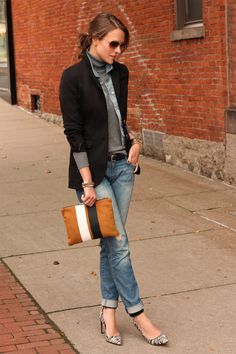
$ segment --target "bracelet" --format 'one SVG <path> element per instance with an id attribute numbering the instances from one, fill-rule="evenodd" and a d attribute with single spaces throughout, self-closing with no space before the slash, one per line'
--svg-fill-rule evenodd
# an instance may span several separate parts
<path id="1" fill-rule="evenodd" d="M 94 182 L 82 182 L 82 188 L 90 187 L 94 187 Z"/>

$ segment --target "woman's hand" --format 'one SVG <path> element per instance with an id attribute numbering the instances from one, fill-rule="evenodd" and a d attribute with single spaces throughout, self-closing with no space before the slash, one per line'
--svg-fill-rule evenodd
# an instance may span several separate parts
<path id="1" fill-rule="evenodd" d="M 135 171 L 134 171 L 135 173 L 138 167 L 138 162 L 141 149 L 141 145 L 138 143 L 136 143 L 132 145 L 130 149 L 128 159 L 127 161 L 133 165 L 134 167 L 135 165 Z"/>
<path id="2" fill-rule="evenodd" d="M 90 207 L 93 206 L 96 200 L 96 193 L 94 187 L 84 187 L 84 193 L 81 198 L 84 204 Z"/>

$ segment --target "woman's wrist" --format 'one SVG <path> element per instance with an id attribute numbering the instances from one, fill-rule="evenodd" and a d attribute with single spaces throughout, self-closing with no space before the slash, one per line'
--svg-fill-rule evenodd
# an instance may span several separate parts
<path id="1" fill-rule="evenodd" d="M 131 137 L 131 142 L 132 146 L 137 144 L 141 146 L 142 146 L 142 138 L 141 133 L 137 132 L 132 132 Z"/>
<path id="2" fill-rule="evenodd" d="M 137 139 L 132 139 L 131 142 L 132 146 L 137 145 L 139 145 L 141 148 L 142 144 L 142 141 Z"/>

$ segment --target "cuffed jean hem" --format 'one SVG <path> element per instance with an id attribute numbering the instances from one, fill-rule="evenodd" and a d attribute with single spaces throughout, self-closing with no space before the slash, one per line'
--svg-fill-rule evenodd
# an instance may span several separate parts
<path id="1" fill-rule="evenodd" d="M 140 303 L 131 307 L 126 308 L 127 313 L 131 316 L 133 317 L 141 313 L 144 309 L 143 303 L 141 301 Z"/>
<path id="2" fill-rule="evenodd" d="M 118 300 L 102 299 L 101 304 L 104 307 L 112 308 L 116 309 L 118 306 Z"/>

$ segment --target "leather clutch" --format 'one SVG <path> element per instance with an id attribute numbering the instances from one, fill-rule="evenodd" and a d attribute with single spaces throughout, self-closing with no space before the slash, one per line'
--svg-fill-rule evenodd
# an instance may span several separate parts
<path id="1" fill-rule="evenodd" d="M 62 208 L 61 211 L 64 221 L 67 233 L 67 240 L 69 245 L 73 245 L 79 243 L 90 240 L 103 238 L 110 237 L 115 237 L 119 236 L 119 232 L 116 227 L 112 205 L 112 200 L 109 198 L 103 198 L 105 199 L 97 200 L 91 208 L 83 204 L 74 205 Z"/>

